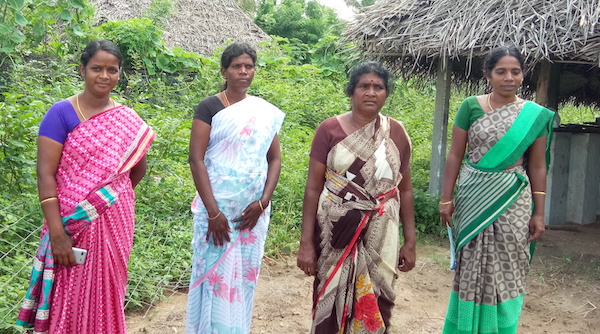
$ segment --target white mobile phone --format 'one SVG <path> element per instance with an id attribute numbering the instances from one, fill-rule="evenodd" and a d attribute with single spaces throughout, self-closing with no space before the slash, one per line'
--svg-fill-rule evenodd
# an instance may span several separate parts
<path id="1" fill-rule="evenodd" d="M 84 264 L 86 259 L 87 254 L 87 250 L 79 248 L 73 247 L 72 246 L 73 253 L 75 257 L 77 265 L 78 264 Z"/>

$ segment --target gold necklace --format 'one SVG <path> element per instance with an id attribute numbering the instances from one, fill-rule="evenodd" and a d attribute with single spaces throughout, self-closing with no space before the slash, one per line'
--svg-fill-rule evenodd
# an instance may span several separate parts
<path id="1" fill-rule="evenodd" d="M 85 122 L 87 119 L 83 113 L 80 107 L 79 100 L 78 98 L 79 94 L 77 94 L 76 97 L 77 111 L 78 111 L 80 116 L 82 117 Z M 112 101 L 112 108 L 115 108 L 116 106 L 116 104 L 114 100 L 110 100 Z"/>
<path id="2" fill-rule="evenodd" d="M 87 119 L 82 112 L 82 110 L 81 110 L 78 97 L 79 97 L 79 94 L 77 94 L 76 97 L 77 108 L 80 115 L 83 119 L 83 121 L 86 121 Z"/>
<path id="3" fill-rule="evenodd" d="M 225 107 L 229 107 L 230 105 L 230 103 L 225 92 L 226 91 L 222 91 L 222 97 L 225 103 Z"/>
<path id="4" fill-rule="evenodd" d="M 489 111 L 494 110 L 494 109 L 491 104 L 491 95 L 494 93 L 492 92 L 490 93 L 489 93 L 487 98 L 488 106 L 490 109 L 491 110 Z M 515 95 L 515 100 L 512 102 L 514 102 L 518 101 L 518 97 L 519 96 Z"/>

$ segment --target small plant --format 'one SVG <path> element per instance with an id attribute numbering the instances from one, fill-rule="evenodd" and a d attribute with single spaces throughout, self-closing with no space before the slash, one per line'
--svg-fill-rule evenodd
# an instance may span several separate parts
<path id="1" fill-rule="evenodd" d="M 416 229 L 419 234 L 439 234 L 442 229 L 440 221 L 438 205 L 439 198 L 435 195 L 429 194 L 419 189 L 414 189 L 414 205 Z"/>

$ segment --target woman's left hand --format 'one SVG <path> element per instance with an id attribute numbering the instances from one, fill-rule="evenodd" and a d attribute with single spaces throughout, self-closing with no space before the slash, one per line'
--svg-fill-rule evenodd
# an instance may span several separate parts
<path id="1" fill-rule="evenodd" d="M 255 226 L 260 216 L 264 211 L 258 201 L 256 201 L 249 204 L 242 213 L 240 217 L 234 219 L 233 222 L 243 222 L 237 226 L 235 230 L 244 230 L 248 229 L 252 230 Z"/>
<path id="2" fill-rule="evenodd" d="M 530 220 L 529 225 L 529 231 L 531 235 L 529 239 L 528 238 L 528 242 L 536 241 L 542 234 L 545 230 L 544 216 L 533 215 Z"/>
<path id="3" fill-rule="evenodd" d="M 399 256 L 398 269 L 403 272 L 407 272 L 413 269 L 416 263 L 416 249 L 415 245 L 410 244 L 405 244 L 400 248 Z"/>

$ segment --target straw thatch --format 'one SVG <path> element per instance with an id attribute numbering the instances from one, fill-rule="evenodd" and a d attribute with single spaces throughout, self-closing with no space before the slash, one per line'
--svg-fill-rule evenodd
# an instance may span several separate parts
<path id="1" fill-rule="evenodd" d="M 563 69 L 573 74 L 571 81 L 587 80 L 587 85 L 595 85 L 595 99 L 599 100 L 600 80 L 598 80 L 600 60 L 600 0 L 385 0 L 380 0 L 374 5 L 363 9 L 349 25 L 345 32 L 346 39 L 353 41 L 359 51 L 370 58 L 386 62 L 404 76 L 420 75 L 429 78 L 434 78 L 439 57 L 449 57 L 455 80 L 462 82 L 477 81 L 482 77 L 481 66 L 483 57 L 494 46 L 513 44 L 518 47 L 523 54 L 529 67 L 533 68 L 541 61 L 559 62 L 564 63 Z M 585 93 L 588 98 L 594 91 Z"/>
<path id="2" fill-rule="evenodd" d="M 169 47 L 179 46 L 188 51 L 192 51 L 207 55 L 212 55 L 215 47 L 221 45 L 228 40 L 239 42 L 246 42 L 256 47 L 260 42 L 271 38 L 263 32 L 241 8 L 232 0 L 177 0 L 173 14 L 167 19 L 165 32 L 163 38 Z M 96 16 L 99 22 L 125 20 L 142 16 L 152 0 L 91 0 L 98 7 Z"/>

